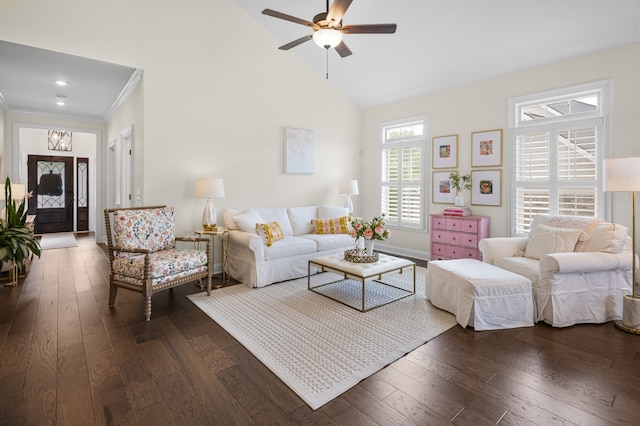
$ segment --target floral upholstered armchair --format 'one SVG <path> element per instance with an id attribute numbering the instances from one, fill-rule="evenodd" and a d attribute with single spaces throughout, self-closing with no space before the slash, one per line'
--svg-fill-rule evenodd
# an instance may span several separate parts
<path id="1" fill-rule="evenodd" d="M 151 296 L 155 293 L 187 283 L 206 280 L 207 295 L 211 295 L 211 286 L 213 266 L 210 239 L 193 237 L 176 237 L 173 208 L 164 206 L 111 209 L 104 210 L 108 249 L 110 264 L 110 283 L 109 306 L 113 308 L 118 288 L 123 288 L 142 293 L 144 297 L 144 310 L 146 321 L 150 320 L 151 312 Z M 176 248 L 176 242 L 191 242 L 191 248 Z M 206 250 L 199 250 L 195 248 L 194 242 L 206 243 Z"/>

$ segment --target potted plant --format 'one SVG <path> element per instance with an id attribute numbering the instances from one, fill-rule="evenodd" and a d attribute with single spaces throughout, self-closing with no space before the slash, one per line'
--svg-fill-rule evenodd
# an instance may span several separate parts
<path id="1" fill-rule="evenodd" d="M 5 184 L 5 217 L 0 219 L 0 261 L 5 265 L 6 263 L 10 264 L 10 285 L 17 285 L 17 274 L 22 271 L 27 261 L 33 253 L 39 257 L 41 252 L 39 244 L 35 237 L 31 228 L 26 223 L 27 213 L 24 201 L 23 199 L 18 207 L 12 197 L 10 179 L 7 177 Z"/>
<path id="2" fill-rule="evenodd" d="M 451 172 L 449 176 L 452 187 L 456 190 L 455 205 L 460 207 L 464 206 L 464 198 L 461 192 L 464 189 L 470 190 L 472 187 L 471 174 L 461 175 L 456 171 L 455 172 Z"/>

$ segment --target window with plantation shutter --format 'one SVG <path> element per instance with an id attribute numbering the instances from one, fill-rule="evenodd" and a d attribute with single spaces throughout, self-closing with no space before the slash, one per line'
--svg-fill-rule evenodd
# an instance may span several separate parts
<path id="1" fill-rule="evenodd" d="M 605 126 L 609 119 L 609 82 L 600 82 L 582 86 L 510 100 L 513 127 L 510 131 L 512 156 L 511 167 L 512 180 L 511 213 L 511 235 L 523 235 L 528 233 L 534 214 L 549 214 L 594 217 L 604 217 L 605 213 L 601 171 L 606 141 Z"/>
<path id="2" fill-rule="evenodd" d="M 382 126 L 381 161 L 381 211 L 387 215 L 387 223 L 392 226 L 411 229 L 424 229 L 425 217 L 424 207 L 425 193 L 424 171 L 425 157 L 425 119 L 414 119 L 400 122 L 389 123 Z"/>

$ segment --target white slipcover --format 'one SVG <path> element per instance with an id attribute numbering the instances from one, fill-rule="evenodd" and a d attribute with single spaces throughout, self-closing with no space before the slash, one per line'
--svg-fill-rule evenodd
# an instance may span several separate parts
<path id="1" fill-rule="evenodd" d="M 631 293 L 631 271 L 632 263 L 631 240 L 628 236 L 620 253 L 594 252 L 553 253 L 542 256 L 539 260 L 522 257 L 529 237 L 500 237 L 483 239 L 478 244 L 483 256 L 483 261 L 529 278 L 532 283 L 532 288 L 537 309 L 536 321 L 543 321 L 555 327 L 564 327 L 582 323 L 601 323 L 622 318 L 623 295 Z M 594 224 L 603 223 L 601 219 L 576 218 L 565 216 L 536 215 L 534 222 L 571 228 L 583 227 L 587 235 Z"/>
<path id="2" fill-rule="evenodd" d="M 308 271 L 308 260 L 321 256 L 336 254 L 343 254 L 345 250 L 356 247 L 354 239 L 349 234 L 334 234 L 322 235 L 309 233 L 312 229 L 310 220 L 345 216 L 349 214 L 347 208 L 332 206 L 301 206 L 303 207 L 273 208 L 256 208 L 243 210 L 229 209 L 224 212 L 224 223 L 229 232 L 226 272 L 235 279 L 251 287 L 261 287 L 274 283 L 306 276 Z M 277 221 L 285 234 L 285 239 L 274 241 L 271 247 L 267 247 L 262 238 L 255 233 L 243 231 L 233 220 L 234 216 L 243 214 L 248 211 L 259 217 L 266 223 Z"/>
<path id="3" fill-rule="evenodd" d="M 476 331 L 534 326 L 534 304 L 530 280 L 522 276 L 474 259 L 458 259 L 454 260 L 429 261 L 427 268 L 426 289 L 427 297 L 433 305 L 456 315 L 457 322 L 464 328 L 468 325 L 473 326 Z"/>

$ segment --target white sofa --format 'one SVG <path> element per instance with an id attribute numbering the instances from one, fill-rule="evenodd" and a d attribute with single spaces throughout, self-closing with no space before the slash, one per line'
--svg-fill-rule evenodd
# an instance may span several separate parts
<path id="1" fill-rule="evenodd" d="M 348 234 L 322 234 L 314 233 L 313 220 L 332 219 L 348 216 L 347 207 L 320 206 L 287 207 L 277 208 L 227 209 L 224 213 L 224 224 L 229 231 L 228 250 L 226 262 L 227 274 L 250 287 L 261 287 L 274 283 L 305 276 L 308 272 L 308 260 L 316 257 L 339 253 L 355 247 L 355 240 Z M 273 242 L 271 246 L 267 246 L 265 239 L 256 233 L 256 224 L 278 222 L 285 237 Z"/>
<path id="2" fill-rule="evenodd" d="M 555 327 L 564 327 L 580 323 L 601 323 L 622 318 L 623 295 L 631 293 L 632 250 L 627 228 L 620 225 L 608 223 L 601 219 L 564 216 L 535 215 L 528 237 L 485 238 L 479 242 L 479 248 L 482 253 L 483 261 L 524 276 L 531 280 L 538 321 L 543 321 Z"/>

